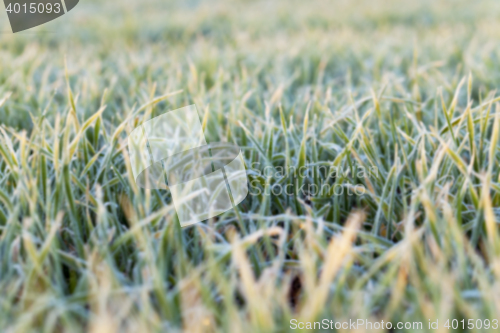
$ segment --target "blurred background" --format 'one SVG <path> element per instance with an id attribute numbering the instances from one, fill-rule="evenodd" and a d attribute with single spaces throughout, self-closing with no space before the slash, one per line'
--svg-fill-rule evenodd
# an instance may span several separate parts
<path id="1" fill-rule="evenodd" d="M 0 97 L 9 91 L 23 103 L 12 103 L 0 110 L 1 119 L 12 126 L 29 127 L 25 121 L 27 111 L 36 113 L 43 109 L 45 100 L 37 98 L 46 91 L 62 93 L 64 60 L 66 56 L 70 76 L 80 93 L 81 107 L 88 111 L 101 99 L 103 90 L 107 87 L 118 108 L 111 106 L 105 113 L 120 112 L 123 103 L 134 103 L 149 95 L 153 81 L 157 92 L 181 89 L 196 94 L 192 89 L 204 89 L 203 102 L 209 103 L 211 86 L 223 75 L 224 94 L 231 100 L 237 100 L 248 88 L 272 93 L 281 86 L 284 96 L 283 103 L 290 103 L 312 92 L 312 86 L 331 87 L 332 96 L 350 90 L 356 94 L 382 86 L 387 82 L 425 98 L 426 94 L 433 93 L 438 85 L 451 90 L 452 83 L 442 77 L 455 79 L 471 71 L 475 78 L 474 84 L 490 90 L 499 84 L 499 67 L 500 3 L 494 0 L 466 1 L 459 0 L 421 1 L 382 0 L 326 1 L 152 1 L 101 1 L 83 0 L 74 11 L 48 24 L 13 35 L 10 31 L 5 11 L 0 12 Z M 248 81 L 248 73 L 252 73 L 252 82 Z"/>

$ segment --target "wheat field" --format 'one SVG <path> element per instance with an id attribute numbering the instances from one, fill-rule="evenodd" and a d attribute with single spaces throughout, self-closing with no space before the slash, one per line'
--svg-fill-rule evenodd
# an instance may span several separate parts
<path id="1" fill-rule="evenodd" d="M 431 0 L 239 1 L 82 0 L 76 8 L 60 19 L 24 33 L 12 34 L 4 11 L 0 16 L 0 323 L 1 332 L 294 332 L 291 322 L 345 321 L 360 319 L 373 322 L 422 322 L 422 328 L 358 328 L 357 332 L 490 332 L 500 317 L 500 167 L 500 93 L 500 5 L 498 1 Z M 136 185 L 131 172 L 126 136 L 138 125 L 154 116 L 195 103 L 208 141 L 237 143 L 244 153 L 251 194 L 235 210 L 187 228 L 180 228 L 169 190 L 143 190 Z M 457 329 L 444 327 L 455 318 L 460 323 Z M 309 330 L 348 332 L 349 328 Z M 429 322 L 439 321 L 439 328 L 428 329 Z M 473 329 L 461 326 L 472 318 Z"/>

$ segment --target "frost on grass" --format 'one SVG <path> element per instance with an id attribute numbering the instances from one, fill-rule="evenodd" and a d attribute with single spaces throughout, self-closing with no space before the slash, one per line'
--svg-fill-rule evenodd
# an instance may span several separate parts
<path id="1" fill-rule="evenodd" d="M 3 35 L 0 41 L 0 287 L 0 326 L 3 331 L 77 331 L 108 332 L 129 331 L 256 332 L 288 329 L 291 318 L 303 322 L 327 318 L 340 321 L 357 318 L 373 321 L 445 322 L 452 318 L 498 319 L 499 240 L 497 227 L 500 213 L 499 157 L 500 116 L 497 69 L 498 65 L 499 9 L 497 1 L 466 2 L 400 1 L 298 2 L 214 2 L 191 5 L 109 0 L 105 3 L 82 2 L 72 13 L 71 25 L 61 19 L 52 23 L 63 35 L 48 34 L 15 36 Z M 227 142 L 241 146 L 251 189 L 256 190 L 234 211 L 181 230 L 168 188 L 148 190 L 136 186 L 126 138 L 142 121 L 190 104 L 197 104 L 207 142 Z"/>

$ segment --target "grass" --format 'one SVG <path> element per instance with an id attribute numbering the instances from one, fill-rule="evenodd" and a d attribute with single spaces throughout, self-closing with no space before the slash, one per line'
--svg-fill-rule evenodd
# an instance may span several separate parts
<path id="1" fill-rule="evenodd" d="M 312 321 L 326 318 L 341 322 L 359 318 L 372 321 L 421 322 L 425 332 L 429 321 L 439 320 L 441 332 L 447 319 L 499 319 L 500 242 L 497 224 L 500 219 L 500 97 L 495 89 L 499 84 L 500 53 L 498 48 L 500 5 L 495 1 L 388 1 L 228 2 L 86 1 L 62 18 L 25 34 L 0 34 L 0 292 L 0 326 L 4 332 L 139 332 L 173 331 L 206 332 L 265 332 L 290 330 L 290 320 Z M 197 104 L 208 141 L 228 141 L 242 146 L 253 193 L 236 210 L 188 228 L 180 229 L 168 190 L 145 191 L 136 187 L 131 175 L 125 137 L 140 121 L 192 103 Z M 317 195 L 299 189 L 326 184 L 345 189 L 344 194 L 325 193 Z M 276 170 L 307 167 L 308 173 L 286 174 Z M 283 185 L 290 185 L 293 194 L 272 194 Z M 344 172 L 327 175 L 325 167 L 333 166 Z M 363 189 L 361 195 L 348 196 L 347 189 Z M 0 28 L 9 29 L 3 15 Z"/>

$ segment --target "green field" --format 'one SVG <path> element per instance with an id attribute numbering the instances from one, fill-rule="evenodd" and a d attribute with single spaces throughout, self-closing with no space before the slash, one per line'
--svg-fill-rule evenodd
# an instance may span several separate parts
<path id="1" fill-rule="evenodd" d="M 391 330 L 429 332 L 429 321 L 439 323 L 439 332 L 465 331 L 492 332 L 500 317 L 500 145 L 500 10 L 499 0 L 455 1 L 363 0 L 309 1 L 237 1 L 83 0 L 70 13 L 53 22 L 19 34 L 12 34 L 2 5 L 0 27 L 0 332 L 290 332 L 290 321 L 311 322 L 326 319 L 342 323 L 351 320 L 422 323 L 422 329 Z M 195 103 L 208 140 L 236 143 L 244 150 L 251 193 L 237 209 L 182 230 L 168 190 L 143 190 L 136 186 L 130 168 L 126 136 L 140 123 L 154 116 Z M 362 326 L 358 332 L 387 332 Z M 466 330 L 470 318 L 475 328 Z"/>

